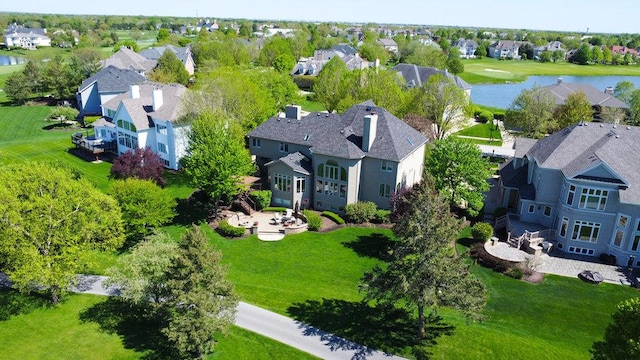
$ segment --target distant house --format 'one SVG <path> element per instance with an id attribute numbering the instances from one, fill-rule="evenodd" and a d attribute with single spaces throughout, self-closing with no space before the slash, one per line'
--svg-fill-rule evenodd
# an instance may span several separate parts
<path id="1" fill-rule="evenodd" d="M 110 65 L 85 80 L 78 88 L 77 99 L 78 108 L 81 116 L 90 115 L 99 115 L 102 111 L 102 105 L 111 99 L 130 90 L 131 85 L 138 85 L 146 81 L 145 77 L 139 74 L 137 71 L 129 69 L 120 69 Z"/>
<path id="2" fill-rule="evenodd" d="M 549 229 L 541 233 L 548 240 L 555 243 L 555 248 L 563 252 L 597 257 L 602 254 L 614 254 L 619 265 L 626 265 L 630 259 L 634 267 L 640 265 L 640 195 L 640 144 L 640 128 L 636 127 L 593 123 L 581 123 L 569 127 L 539 140 L 517 138 L 515 142 L 515 157 L 501 168 L 499 186 L 502 204 L 513 216 L 524 222 L 538 224 Z"/>
<path id="3" fill-rule="evenodd" d="M 313 58 L 301 58 L 296 64 L 291 72 L 292 77 L 304 75 L 311 76 L 317 76 L 323 68 L 325 64 L 335 57 L 339 57 L 345 64 L 349 70 L 364 69 L 370 67 L 376 66 L 379 62 L 369 62 L 361 58 L 357 53 L 352 54 L 346 54 L 339 50 L 331 49 L 333 50 L 315 50 Z"/>
<path id="4" fill-rule="evenodd" d="M 539 59 L 541 53 L 545 52 L 546 51 L 551 52 L 558 51 L 562 52 L 562 57 L 564 60 L 566 52 L 566 49 L 563 48 L 563 44 L 561 42 L 557 41 L 552 41 L 547 44 L 542 46 L 533 47 L 534 59 Z"/>
<path id="5" fill-rule="evenodd" d="M 607 108 L 628 109 L 628 105 L 613 96 L 613 88 L 609 87 L 601 91 L 588 84 L 572 83 L 564 82 L 560 77 L 555 84 L 542 87 L 539 90 L 546 91 L 552 94 L 557 105 L 563 105 L 569 95 L 581 91 L 585 94 L 591 105 L 594 111 L 594 115 L 596 116 L 601 112 L 603 108 Z"/>
<path id="6" fill-rule="evenodd" d="M 165 84 L 148 82 L 140 85 L 132 85 L 126 93 L 119 95 L 108 101 L 103 106 L 103 117 L 94 123 L 95 135 L 98 140 L 109 141 L 117 140 L 117 151 L 119 155 L 131 150 L 148 147 L 162 159 L 166 168 L 175 169 L 180 169 L 180 159 L 184 156 L 188 144 L 187 135 L 188 127 L 175 123 L 182 113 L 181 100 L 188 90 L 184 86 L 177 84 Z"/>
<path id="7" fill-rule="evenodd" d="M 430 77 L 436 74 L 440 74 L 448 78 L 461 89 L 465 92 L 468 100 L 470 97 L 472 86 L 459 77 L 450 73 L 446 70 L 440 70 L 435 68 L 419 66 L 412 64 L 400 63 L 393 67 L 392 69 L 398 72 L 404 79 L 408 88 L 420 87 L 427 82 Z"/>
<path id="8" fill-rule="evenodd" d="M 396 42 L 392 39 L 388 38 L 381 38 L 377 40 L 378 44 L 382 45 L 385 49 L 395 54 L 397 54 L 399 50 L 398 51 L 398 46 Z"/>
<path id="9" fill-rule="evenodd" d="M 509 40 L 500 40 L 493 43 L 489 46 L 489 56 L 495 58 L 518 58 L 519 54 L 519 48 L 520 44 L 517 42 Z"/>
<path id="10" fill-rule="evenodd" d="M 463 39 L 462 38 L 453 43 L 453 47 L 457 47 L 460 52 L 460 57 L 469 59 L 470 58 L 475 58 L 475 53 L 479 45 L 475 41 Z"/>
<path id="11" fill-rule="evenodd" d="M 189 47 L 176 47 L 172 45 L 167 45 L 165 46 L 153 47 L 145 49 L 138 54 L 149 60 L 156 61 L 159 59 L 166 50 L 172 51 L 180 61 L 184 64 L 185 68 L 190 75 L 193 75 L 195 71 L 195 64 L 191 54 L 191 51 Z"/>
<path id="12" fill-rule="evenodd" d="M 156 60 L 150 60 L 126 47 L 121 47 L 120 50 L 107 59 L 102 60 L 103 67 L 113 66 L 120 69 L 130 69 L 135 71 L 144 76 L 158 65 Z"/>
<path id="13" fill-rule="evenodd" d="M 21 25 L 18 25 L 14 23 L 6 28 L 3 35 L 4 37 L 4 43 L 7 48 L 12 48 L 35 49 L 38 47 L 51 47 L 51 40 L 47 35 L 47 30 L 43 28 L 27 28 Z"/>
<path id="14" fill-rule="evenodd" d="M 626 55 L 627 53 L 633 56 L 638 56 L 639 52 L 635 49 L 626 47 L 627 46 L 621 46 L 615 45 L 611 47 L 611 50 L 613 54 Z"/>
<path id="15" fill-rule="evenodd" d="M 370 100 L 352 107 L 342 114 L 333 114 L 314 112 L 302 118 L 300 106 L 288 106 L 283 117 L 273 117 L 262 124 L 248 134 L 249 148 L 261 170 L 268 173 L 270 189 L 273 193 L 272 203 L 278 206 L 310 208 L 343 212 L 345 205 L 362 201 L 372 201 L 382 208 L 390 208 L 389 196 L 395 191 L 404 187 L 410 187 L 421 180 L 426 139 L 423 135 L 384 109 L 376 106 Z"/>

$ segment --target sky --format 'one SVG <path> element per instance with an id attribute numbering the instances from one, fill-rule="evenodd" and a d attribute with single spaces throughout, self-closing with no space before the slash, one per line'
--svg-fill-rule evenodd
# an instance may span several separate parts
<path id="1" fill-rule="evenodd" d="M 169 0 L 109 0 L 105 1 L 69 0 L 21 0 L 17 1 L 3 0 L 0 8 L 1 12 L 47 13 L 62 14 L 133 15 L 252 19 L 350 22 L 457 26 L 464 27 L 570 31 L 584 33 L 640 33 L 640 22 L 637 17 L 640 12 L 640 1 L 636 0 L 424 0 L 317 0 L 313 1 L 303 0 L 187 0 L 183 1 Z"/>

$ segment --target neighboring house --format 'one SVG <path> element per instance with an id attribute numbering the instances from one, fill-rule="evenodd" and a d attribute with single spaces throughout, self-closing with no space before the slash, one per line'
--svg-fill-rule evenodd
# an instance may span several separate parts
<path id="1" fill-rule="evenodd" d="M 408 88 L 419 87 L 423 86 L 433 74 L 441 74 L 452 80 L 458 87 L 464 91 L 468 100 L 470 97 L 472 87 L 458 76 L 451 74 L 446 70 L 440 70 L 435 68 L 419 66 L 412 64 L 400 63 L 393 67 L 392 69 L 400 73 L 404 79 Z"/>
<path id="2" fill-rule="evenodd" d="M 549 91 L 553 96 L 557 105 L 563 105 L 570 94 L 580 91 L 584 93 L 591 104 L 594 111 L 594 116 L 597 116 L 601 112 L 603 108 L 615 108 L 624 110 L 628 109 L 628 105 L 613 96 L 613 88 L 609 87 L 601 91 L 588 84 L 572 83 L 563 82 L 562 78 L 558 78 L 558 81 L 554 84 L 542 87 L 539 89 L 545 91 Z"/>
<path id="3" fill-rule="evenodd" d="M 378 44 L 382 45 L 385 49 L 395 54 L 399 52 L 397 43 L 392 39 L 388 38 L 381 38 L 377 40 Z"/>
<path id="4" fill-rule="evenodd" d="M 603 253 L 616 255 L 619 265 L 626 265 L 630 255 L 640 260 L 640 166 L 640 128 L 596 123 L 581 123 L 562 130 L 540 140 L 518 138 L 515 142 L 515 157 L 500 169 L 500 190 L 503 206 L 522 221 L 541 225 L 550 229 L 549 238 L 556 243 L 556 248 L 564 252 L 592 256 L 598 256 Z M 634 262 L 633 266 L 639 266 L 640 262 Z"/>
<path id="5" fill-rule="evenodd" d="M 119 94 L 123 94 L 130 90 L 130 85 L 137 85 L 146 81 L 145 77 L 139 74 L 137 71 L 129 69 L 120 69 L 110 65 L 85 80 L 78 88 L 77 99 L 78 108 L 81 116 L 92 115 L 99 115 L 102 111 L 102 105 Z"/>
<path id="6" fill-rule="evenodd" d="M 500 40 L 495 42 L 489 46 L 489 56 L 495 58 L 518 58 L 519 54 L 519 48 L 520 44 L 517 42 L 509 40 Z"/>
<path id="7" fill-rule="evenodd" d="M 565 58 L 566 51 L 562 46 L 564 45 L 559 41 L 552 41 L 547 44 L 542 46 L 538 46 L 533 48 L 534 59 L 539 59 L 541 53 L 545 52 L 546 51 L 553 53 L 555 51 L 561 51 L 562 53 L 562 58 Z"/>
<path id="8" fill-rule="evenodd" d="M 103 66 L 105 68 L 111 65 L 120 69 L 130 69 L 135 71 L 144 76 L 157 66 L 157 61 L 148 59 L 128 48 L 123 46 L 120 50 L 107 59 L 101 61 Z"/>
<path id="9" fill-rule="evenodd" d="M 335 45 L 330 49 L 335 51 L 340 52 L 345 55 L 350 55 L 354 56 L 358 53 L 357 49 L 350 45 L 350 44 L 341 43 L 341 44 Z"/>
<path id="10" fill-rule="evenodd" d="M 279 206 L 307 208 L 343 212 L 345 205 L 363 201 L 371 201 L 381 208 L 390 209 L 389 196 L 398 189 L 411 186 L 421 181 L 426 140 L 423 135 L 384 109 L 376 106 L 370 100 L 352 107 L 342 114 L 314 112 L 303 118 L 299 106 L 287 106 L 284 118 L 274 117 L 266 121 L 248 134 L 250 153 L 256 156 L 256 161 L 262 171 L 267 170 L 270 187 L 273 193 L 272 203 Z"/>
<path id="11" fill-rule="evenodd" d="M 182 113 L 181 100 L 187 89 L 179 84 L 165 84 L 148 82 L 140 85 L 132 85 L 129 91 L 114 98 L 103 104 L 103 118 L 94 123 L 95 137 L 106 141 L 117 139 L 117 154 L 121 155 L 127 151 L 137 148 L 150 148 L 163 160 L 165 167 L 176 170 L 180 168 L 180 160 L 185 154 L 188 143 L 187 137 L 188 127 L 177 124 L 176 121 Z"/>
<path id="12" fill-rule="evenodd" d="M 3 35 L 4 37 L 4 44 L 9 49 L 18 47 L 25 49 L 35 49 L 38 47 L 51 47 L 51 40 L 47 35 L 47 30 L 42 28 L 28 28 L 14 23 L 6 28 Z"/>
<path id="13" fill-rule="evenodd" d="M 378 66 L 379 62 L 369 62 L 363 59 L 356 53 L 352 55 L 345 54 L 338 50 L 315 50 L 313 58 L 301 58 L 294 67 L 294 68 L 291 72 L 292 77 L 304 75 L 313 76 L 318 75 L 326 63 L 330 61 L 334 57 L 339 57 L 345 64 L 349 70 L 364 69 L 369 67 Z"/>
<path id="14" fill-rule="evenodd" d="M 638 56 L 638 51 L 632 48 L 628 48 L 624 46 L 613 45 L 611 48 L 612 53 L 615 54 L 625 55 L 628 53 L 633 56 Z"/>
<path id="15" fill-rule="evenodd" d="M 165 51 L 168 50 L 172 51 L 180 61 L 184 64 L 185 68 L 190 75 L 193 75 L 195 71 L 195 64 L 191 54 L 191 51 L 189 47 L 176 47 L 172 45 L 167 45 L 165 46 L 153 47 L 145 49 L 138 54 L 149 60 L 156 61 L 160 58 Z"/>
<path id="16" fill-rule="evenodd" d="M 479 45 L 473 40 L 468 40 L 460 38 L 452 45 L 460 50 L 460 57 L 469 59 L 470 58 L 475 58 L 475 53 Z"/>

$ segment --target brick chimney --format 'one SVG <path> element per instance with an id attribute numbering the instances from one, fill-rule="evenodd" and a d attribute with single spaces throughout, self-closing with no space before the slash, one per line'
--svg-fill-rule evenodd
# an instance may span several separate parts
<path id="1" fill-rule="evenodd" d="M 374 113 L 370 113 L 372 114 L 364 116 L 363 133 L 362 150 L 367 153 L 371 148 L 372 145 L 376 137 L 378 115 Z"/>

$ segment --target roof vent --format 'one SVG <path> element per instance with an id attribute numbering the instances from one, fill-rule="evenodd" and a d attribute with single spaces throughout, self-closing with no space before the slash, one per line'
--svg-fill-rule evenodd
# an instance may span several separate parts
<path id="1" fill-rule="evenodd" d="M 344 130 L 340 130 L 340 134 L 344 134 Z"/>
<path id="2" fill-rule="evenodd" d="M 319 116 L 322 114 L 318 113 L 315 115 Z"/>
<path id="3" fill-rule="evenodd" d="M 287 122 L 290 123 L 291 122 L 290 119 L 287 119 Z"/>
<path id="4" fill-rule="evenodd" d="M 631 127 L 629 126 L 626 127 L 627 130 L 631 130 Z"/>
<path id="5" fill-rule="evenodd" d="M 615 135 L 615 138 L 620 138 L 620 136 L 619 135 Z"/>
<path id="6" fill-rule="evenodd" d="M 600 127 L 603 128 L 605 126 L 602 124 L 600 124 Z"/>
<path id="7" fill-rule="evenodd" d="M 617 127 L 617 125 L 613 125 L 613 128 L 616 129 Z"/>
<path id="8" fill-rule="evenodd" d="M 367 112 L 371 111 L 371 107 L 369 106 L 367 106 L 366 109 Z"/>
<path id="9" fill-rule="evenodd" d="M 329 114 L 327 114 L 324 116 L 328 118 L 329 116 Z"/>

